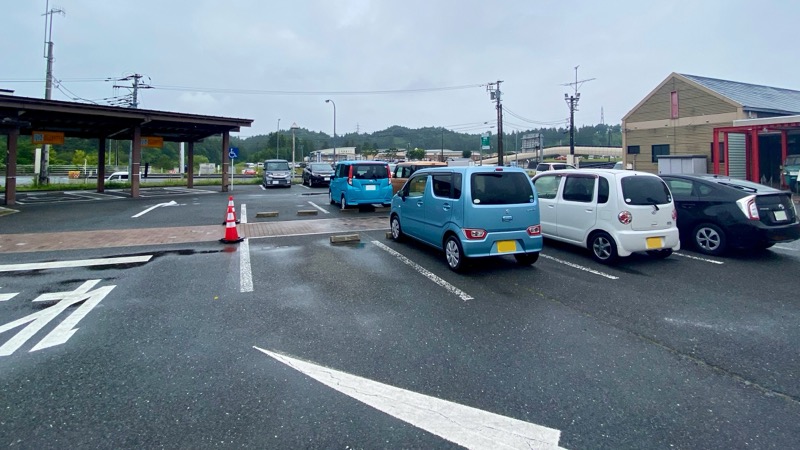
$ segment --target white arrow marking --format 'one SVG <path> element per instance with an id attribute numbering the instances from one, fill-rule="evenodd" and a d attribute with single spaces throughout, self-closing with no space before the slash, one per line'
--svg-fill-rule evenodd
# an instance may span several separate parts
<path id="1" fill-rule="evenodd" d="M 0 265 L 0 272 L 23 271 L 60 268 L 83 267 L 106 265 L 141 263 L 149 261 L 153 255 L 141 255 L 143 256 L 106 258 L 83 260 L 60 261 L 41 263 L 11 264 L 5 265 Z"/>
<path id="2" fill-rule="evenodd" d="M 275 353 L 254 346 L 254 348 L 316 380 L 340 392 L 383 412 L 452 442 L 470 449 L 545 449 L 552 450 L 559 449 L 560 430 L 550 428 L 507 417 L 395 387 Z"/>
<path id="3" fill-rule="evenodd" d="M 177 206 L 178 204 L 174 200 L 167 203 L 162 203 L 158 204 L 146 209 L 143 211 L 131 217 L 133 218 L 137 218 L 159 207 L 172 206 Z"/>
<path id="4" fill-rule="evenodd" d="M 19 294 L 17 293 L 9 293 L 5 294 L 0 294 L 0 302 L 2 302 L 10 300 L 17 295 Z"/>

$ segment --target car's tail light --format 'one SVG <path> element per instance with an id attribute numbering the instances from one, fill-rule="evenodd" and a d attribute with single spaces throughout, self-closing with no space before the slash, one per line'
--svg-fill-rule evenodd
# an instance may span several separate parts
<path id="1" fill-rule="evenodd" d="M 627 225 L 631 223 L 632 221 L 632 214 L 628 211 L 621 211 L 618 215 L 618 219 L 622 224 Z"/>
<path id="2" fill-rule="evenodd" d="M 756 195 L 751 195 L 740 199 L 735 202 L 739 208 L 748 219 L 753 220 L 760 220 L 758 209 L 756 203 Z"/>
<path id="3" fill-rule="evenodd" d="M 392 177 L 392 175 L 390 167 L 387 165 L 386 167 L 388 176 L 387 176 L 390 180 Z"/>
<path id="4" fill-rule="evenodd" d="M 541 235 L 541 226 L 539 225 L 534 225 L 527 227 L 526 232 L 531 236 L 537 236 Z"/>
<path id="5" fill-rule="evenodd" d="M 352 185 L 353 175 L 353 165 L 349 166 L 348 177 L 347 183 L 350 185 Z"/>
<path id="6" fill-rule="evenodd" d="M 463 230 L 465 237 L 469 240 L 477 240 L 485 238 L 487 233 L 486 230 L 480 229 L 476 229 L 464 228 Z"/>
<path id="7" fill-rule="evenodd" d="M 672 217 L 673 221 L 676 221 L 677 219 L 677 210 L 673 208 L 672 213 Z"/>
<path id="8" fill-rule="evenodd" d="M 502 167 L 496 167 L 495 170 L 496 171 L 500 172 L 504 170 L 503 169 Z"/>

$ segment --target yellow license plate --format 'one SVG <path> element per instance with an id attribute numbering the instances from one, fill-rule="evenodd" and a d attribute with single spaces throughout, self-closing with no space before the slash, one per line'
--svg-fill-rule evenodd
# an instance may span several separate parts
<path id="1" fill-rule="evenodd" d="M 646 248 L 649 249 L 658 249 L 663 248 L 664 244 L 663 243 L 663 237 L 650 237 L 646 239 Z"/>
<path id="2" fill-rule="evenodd" d="M 516 241 L 512 240 L 507 241 L 497 241 L 497 251 L 500 253 L 513 252 L 517 250 Z"/>

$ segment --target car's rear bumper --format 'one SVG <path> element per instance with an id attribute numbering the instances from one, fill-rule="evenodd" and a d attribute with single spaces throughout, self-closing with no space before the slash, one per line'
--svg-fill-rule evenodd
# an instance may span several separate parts
<path id="1" fill-rule="evenodd" d="M 767 226 L 760 222 L 752 221 L 754 222 L 741 223 L 728 227 L 727 237 L 729 241 L 729 245 L 736 248 L 750 248 L 782 242 L 788 242 L 800 239 L 800 223 L 796 223 L 778 226 Z"/>
<path id="2" fill-rule="evenodd" d="M 670 249 L 675 251 L 680 250 L 680 240 L 678 228 L 675 227 L 660 230 L 636 231 L 627 231 L 617 232 L 616 236 L 617 244 L 617 251 L 618 255 L 623 257 L 628 256 L 635 252 L 642 252 L 651 250 Z M 649 238 L 659 238 L 659 241 L 652 240 L 648 241 Z"/>
<path id="3" fill-rule="evenodd" d="M 543 247 L 543 239 L 541 235 L 531 236 L 524 230 L 520 231 L 489 232 L 484 240 L 467 240 L 463 234 L 459 235 L 465 256 L 470 257 L 479 257 L 509 255 L 513 254 L 522 253 L 540 252 Z M 511 242 L 513 242 L 513 249 L 511 249 Z"/>

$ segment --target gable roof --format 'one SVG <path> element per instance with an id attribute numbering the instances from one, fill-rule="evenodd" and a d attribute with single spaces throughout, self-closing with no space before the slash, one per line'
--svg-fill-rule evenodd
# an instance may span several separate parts
<path id="1" fill-rule="evenodd" d="M 745 111 L 752 111 L 782 114 L 800 114 L 800 91 L 731 81 L 685 74 L 678 74 L 704 87 L 741 105 Z"/>

